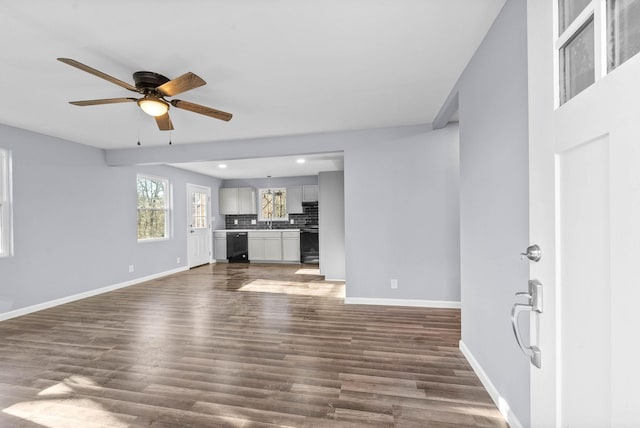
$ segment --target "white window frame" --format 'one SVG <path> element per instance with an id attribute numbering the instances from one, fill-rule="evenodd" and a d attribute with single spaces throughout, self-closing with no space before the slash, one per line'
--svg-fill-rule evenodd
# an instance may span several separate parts
<path id="1" fill-rule="evenodd" d="M 289 217 L 288 213 L 286 209 L 286 202 L 285 204 L 285 217 L 279 217 L 267 218 L 263 217 L 262 212 L 262 207 L 263 193 L 270 191 L 274 192 L 279 191 L 283 191 L 285 195 L 285 201 L 286 201 L 287 193 L 286 188 L 261 188 L 258 192 L 258 221 L 270 221 L 275 222 L 288 221 Z"/>
<path id="2" fill-rule="evenodd" d="M 168 178 L 149 175 L 147 174 L 137 174 L 136 179 L 136 238 L 138 235 L 138 225 L 137 221 L 139 210 L 142 209 L 138 204 L 138 180 L 142 179 L 163 182 L 165 190 L 165 207 L 163 210 L 165 213 L 165 231 L 163 237 L 141 238 L 136 239 L 138 243 L 145 243 L 162 241 L 166 241 L 171 239 L 173 235 L 173 223 L 172 219 L 173 215 L 172 193 L 172 185 Z"/>
<path id="3" fill-rule="evenodd" d="M 592 0 L 567 28 L 561 34 L 559 27 L 559 4 L 558 0 L 554 0 L 554 6 L 553 26 L 554 32 L 554 64 L 555 88 L 554 86 L 555 109 L 559 108 L 562 104 L 560 87 L 562 77 L 560 74 L 560 51 L 583 27 L 590 19 L 593 19 L 594 27 L 594 82 L 592 86 L 608 74 L 607 18 L 607 10 L 608 0 Z M 571 101 L 566 99 L 565 103 Z"/>
<path id="4" fill-rule="evenodd" d="M 13 243 L 12 202 L 12 172 L 11 151 L 0 148 L 0 257 L 9 257 L 13 255 Z"/>

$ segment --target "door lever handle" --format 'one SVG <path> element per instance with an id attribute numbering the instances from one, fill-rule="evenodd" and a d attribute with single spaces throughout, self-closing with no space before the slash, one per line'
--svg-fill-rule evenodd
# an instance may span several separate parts
<path id="1" fill-rule="evenodd" d="M 541 353 L 538 347 L 533 345 L 529 346 L 525 345 L 520 333 L 518 321 L 520 313 L 533 311 L 531 305 L 517 304 L 519 303 L 513 305 L 511 316 L 512 327 L 518 345 L 525 355 L 529 357 L 532 364 L 538 368 L 541 368 Z"/>
<path id="2" fill-rule="evenodd" d="M 529 346 L 525 345 L 520 333 L 519 324 L 519 317 L 524 312 L 531 312 L 542 313 L 542 285 L 538 279 L 533 279 L 528 282 L 529 292 L 517 292 L 515 296 L 527 296 L 529 300 L 528 304 L 517 303 L 513 305 L 511 313 L 511 321 L 514 334 L 518 345 L 525 355 L 529 357 L 532 364 L 540 369 L 541 365 L 541 350 L 536 346 Z"/>

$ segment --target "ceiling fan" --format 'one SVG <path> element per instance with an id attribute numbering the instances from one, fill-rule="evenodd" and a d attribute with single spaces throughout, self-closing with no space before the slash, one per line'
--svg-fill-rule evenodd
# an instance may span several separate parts
<path id="1" fill-rule="evenodd" d="M 154 117 L 159 129 L 165 131 L 174 129 L 168 111 L 170 106 L 226 121 L 232 119 L 232 114 L 190 102 L 176 99 L 168 100 L 164 97 L 172 97 L 183 92 L 205 85 L 205 81 L 194 73 L 189 72 L 171 80 L 164 76 L 154 72 L 146 71 L 133 72 L 134 86 L 93 68 L 69 58 L 57 58 L 59 61 L 94 75 L 129 90 L 144 95 L 140 98 L 127 97 L 76 101 L 71 101 L 70 104 L 81 106 L 86 106 L 117 103 L 134 102 L 146 113 Z"/>

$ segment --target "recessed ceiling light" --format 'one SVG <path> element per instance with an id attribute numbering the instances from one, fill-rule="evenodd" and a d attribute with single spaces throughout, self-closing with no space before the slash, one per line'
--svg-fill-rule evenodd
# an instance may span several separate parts
<path id="1" fill-rule="evenodd" d="M 305 159 L 301 158 L 300 158 L 295 161 L 299 164 L 303 164 L 307 161 Z"/>
<path id="2" fill-rule="evenodd" d="M 218 167 L 222 169 L 228 168 L 227 167 L 227 165 L 225 164 L 218 164 Z"/>

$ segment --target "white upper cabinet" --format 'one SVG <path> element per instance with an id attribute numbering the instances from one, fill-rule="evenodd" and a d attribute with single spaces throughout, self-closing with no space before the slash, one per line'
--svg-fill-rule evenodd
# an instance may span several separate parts
<path id="1" fill-rule="evenodd" d="M 254 188 L 238 188 L 238 210 L 239 210 L 238 214 L 257 214 L 257 205 L 256 192 Z"/>
<path id="2" fill-rule="evenodd" d="M 302 186 L 302 202 L 317 202 L 318 200 L 318 185 L 304 185 L 306 186 Z"/>
<path id="3" fill-rule="evenodd" d="M 252 188 L 247 187 L 243 188 L 219 188 L 219 212 L 221 215 L 236 214 L 257 214 L 257 208 L 256 191 Z"/>
<path id="4" fill-rule="evenodd" d="M 286 195 L 287 213 L 292 214 L 302 214 L 303 212 L 302 202 L 303 198 L 303 186 L 294 186 L 292 187 L 287 187 L 286 191 Z"/>
<path id="5" fill-rule="evenodd" d="M 238 214 L 238 188 L 219 188 L 219 212 L 221 215 L 232 214 Z"/>

